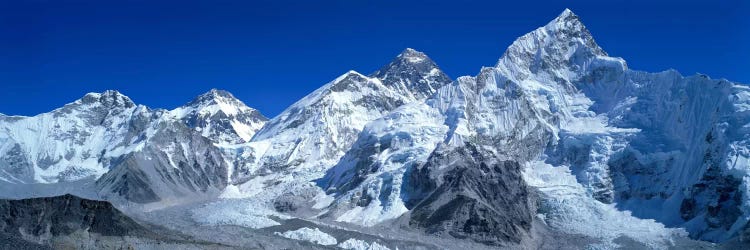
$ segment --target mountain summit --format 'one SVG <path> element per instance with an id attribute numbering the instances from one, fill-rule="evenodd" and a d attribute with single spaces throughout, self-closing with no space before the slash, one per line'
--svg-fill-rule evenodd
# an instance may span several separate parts
<path id="1" fill-rule="evenodd" d="M 183 106 L 171 111 L 174 116 L 183 121 L 186 125 L 199 131 L 205 136 L 213 139 L 215 143 L 233 144 L 246 142 L 249 141 L 268 119 L 262 115 L 259 111 L 249 107 L 230 93 L 223 90 L 211 89 L 211 90 L 197 97 L 192 101 Z"/>
<path id="2" fill-rule="evenodd" d="M 381 79 L 383 84 L 413 99 L 424 99 L 435 93 L 435 91 L 451 81 L 449 77 L 443 72 L 439 68 L 436 63 L 423 53 L 410 48 L 407 48 L 397 56 L 394 60 L 371 75 L 373 77 Z"/>
<path id="3" fill-rule="evenodd" d="M 573 81 L 584 72 L 603 64 L 611 64 L 625 69 L 625 61 L 619 58 L 608 57 L 607 53 L 597 44 L 588 30 L 583 24 L 578 16 L 566 8 L 560 15 L 544 26 L 522 36 L 513 42 L 497 63 L 496 67 L 501 68 L 509 76 L 518 80 L 522 80 L 531 75 L 542 75 L 556 79 L 560 83 Z"/>

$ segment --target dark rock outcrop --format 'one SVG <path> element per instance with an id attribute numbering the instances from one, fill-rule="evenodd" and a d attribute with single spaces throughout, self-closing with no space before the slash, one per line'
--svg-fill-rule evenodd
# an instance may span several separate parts
<path id="1" fill-rule="evenodd" d="M 79 231 L 85 231 L 105 236 L 150 236 L 150 231 L 113 207 L 109 202 L 83 199 L 69 194 L 64 196 L 13 200 L 0 200 L 0 234 L 10 238 L 22 239 L 37 244 L 43 244 L 54 237 L 69 235 Z"/>
<path id="2" fill-rule="evenodd" d="M 535 212 L 534 197 L 521 175 L 521 167 L 518 162 L 510 160 L 502 160 L 491 152 L 468 143 L 464 146 L 445 150 L 440 148 L 431 155 L 427 163 L 412 170 L 404 188 L 410 192 L 404 202 L 410 207 L 409 222 L 410 227 L 422 228 L 428 233 L 435 234 L 446 233 L 457 238 L 468 238 L 488 245 L 501 245 L 508 242 L 519 243 L 529 233 Z"/>

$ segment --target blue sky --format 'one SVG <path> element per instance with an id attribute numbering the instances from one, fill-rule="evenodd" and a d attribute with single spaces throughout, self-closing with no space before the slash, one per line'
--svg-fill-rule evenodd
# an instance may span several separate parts
<path id="1" fill-rule="evenodd" d="M 0 11 L 0 114 L 33 115 L 56 108 L 81 97 L 86 93 L 115 89 L 129 96 L 137 103 L 160 108 L 173 108 L 212 88 L 227 89 L 249 105 L 272 117 L 303 96 L 350 69 L 369 74 L 388 62 L 404 48 L 411 47 L 426 53 L 450 76 L 475 75 L 482 66 L 492 66 L 515 38 L 547 23 L 565 8 L 569 8 L 579 15 L 600 45 L 611 55 L 625 58 L 632 69 L 658 71 L 673 68 L 686 75 L 698 73 L 750 84 L 750 4 L 739 1 L 518 1 L 511 3 L 496 1 L 127 1 L 62 1 L 30 0 L 26 1 L 1 1 Z"/>

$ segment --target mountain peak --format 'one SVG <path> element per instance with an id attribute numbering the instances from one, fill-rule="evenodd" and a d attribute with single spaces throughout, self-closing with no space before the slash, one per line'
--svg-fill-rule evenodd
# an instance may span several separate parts
<path id="1" fill-rule="evenodd" d="M 221 103 L 233 104 L 241 106 L 245 106 L 245 104 L 243 103 L 229 92 L 225 90 L 215 89 L 217 88 L 213 88 L 205 93 L 198 96 L 185 106 L 200 106 L 211 105 Z"/>
<path id="2" fill-rule="evenodd" d="M 607 54 L 596 43 L 589 31 L 581 21 L 579 16 L 574 13 L 569 9 L 566 8 L 565 10 L 549 23 L 543 27 L 549 34 L 570 42 L 579 39 L 582 41 L 585 46 L 590 48 L 593 50 L 594 54 L 606 56 Z"/>
<path id="3" fill-rule="evenodd" d="M 231 93 L 225 90 L 215 89 L 217 88 L 213 88 L 206 93 L 203 95 L 208 95 L 216 97 L 235 98 Z"/>
<path id="4" fill-rule="evenodd" d="M 570 10 L 569 8 L 565 8 L 561 13 L 562 14 L 558 15 L 557 19 L 561 19 L 563 20 L 568 18 L 569 17 L 573 17 L 577 18 L 577 15 Z"/>
<path id="5" fill-rule="evenodd" d="M 207 92 L 198 96 L 187 104 L 172 111 L 177 117 L 185 117 L 190 116 L 191 113 L 200 113 L 212 115 L 217 114 L 219 111 L 225 115 L 234 116 L 242 114 L 242 113 L 253 114 L 253 116 L 257 116 L 258 120 L 268 120 L 264 117 L 258 111 L 248 106 L 228 91 L 213 88 Z"/>
<path id="6" fill-rule="evenodd" d="M 107 90 L 101 93 L 91 92 L 93 93 L 88 93 L 83 97 L 76 102 L 84 104 L 101 103 L 102 105 L 109 106 L 134 107 L 135 103 L 128 97 L 115 90 Z"/>
<path id="7" fill-rule="evenodd" d="M 215 98 L 226 98 L 237 99 L 231 93 L 225 90 L 218 89 L 214 88 L 212 88 L 207 92 L 199 96 Z"/>
<path id="8" fill-rule="evenodd" d="M 410 48 L 406 48 L 387 65 L 375 72 L 370 76 L 378 78 L 387 86 L 406 96 L 411 96 L 415 99 L 423 99 L 433 94 L 435 90 L 451 82 L 450 78 L 438 68 L 437 64 L 433 61 L 424 53 Z"/>
<path id="9" fill-rule="evenodd" d="M 565 72 L 560 67 L 567 67 L 574 64 L 578 67 L 588 65 L 587 62 L 599 56 L 608 56 L 606 52 L 597 44 L 588 30 L 583 24 L 578 16 L 569 9 L 566 9 L 546 25 L 524 35 L 515 40 L 499 61 L 497 66 L 509 69 L 513 72 L 525 72 L 517 75 L 521 76 L 540 71 L 546 71 Z"/>
<path id="10" fill-rule="evenodd" d="M 205 93 L 198 96 L 195 99 L 183 106 L 170 111 L 172 115 L 181 120 L 189 127 L 197 129 L 204 136 L 215 142 L 222 143 L 240 143 L 249 141 L 255 133 L 268 119 L 258 111 L 248 106 L 227 91 L 214 88 Z"/>
<path id="11" fill-rule="evenodd" d="M 412 63 L 419 63 L 424 61 L 427 60 L 431 61 L 427 55 L 422 52 L 415 50 L 411 48 L 407 48 L 401 52 L 394 60 L 403 60 Z"/>

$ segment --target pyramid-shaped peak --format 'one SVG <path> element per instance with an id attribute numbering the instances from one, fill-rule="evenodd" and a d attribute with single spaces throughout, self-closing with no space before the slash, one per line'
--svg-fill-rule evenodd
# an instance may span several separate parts
<path id="1" fill-rule="evenodd" d="M 577 16 L 573 11 L 568 8 L 565 8 L 562 12 L 557 18 L 560 19 L 565 19 L 569 17 L 577 17 Z"/>
<path id="2" fill-rule="evenodd" d="M 370 76 L 380 79 L 386 85 L 399 93 L 417 99 L 423 99 L 433 94 L 439 88 L 451 82 L 451 80 L 443 71 L 439 69 L 438 65 L 433 61 L 424 53 L 410 48 L 406 48 L 393 60 L 388 64 L 384 66 Z"/>
<path id="3" fill-rule="evenodd" d="M 222 90 L 214 88 L 207 92 L 198 96 L 187 105 L 192 106 L 198 104 L 213 104 L 219 102 L 228 103 L 226 102 L 235 103 L 242 103 L 236 97 L 226 90 Z"/>
<path id="4" fill-rule="evenodd" d="M 419 68 L 423 70 L 430 70 L 437 67 L 434 61 L 433 61 L 424 53 L 411 48 L 406 48 L 394 58 L 391 62 L 380 69 L 372 75 L 376 77 L 381 78 L 385 76 L 385 74 L 399 72 L 406 70 L 410 68 Z"/>
<path id="5" fill-rule="evenodd" d="M 520 37 L 508 48 L 503 56 L 498 62 L 498 66 L 502 65 L 512 68 L 519 67 L 534 71 L 544 68 L 537 65 L 561 65 L 562 62 L 569 61 L 570 57 L 575 55 L 576 62 L 582 62 L 600 56 L 608 56 L 606 52 L 597 44 L 588 30 L 583 24 L 578 16 L 569 9 L 565 9 L 564 11 L 546 25 L 524 35 Z M 546 60 L 542 63 L 540 60 Z"/>
<path id="6" fill-rule="evenodd" d="M 585 46 L 591 48 L 594 54 L 606 56 L 607 54 L 595 41 L 592 35 L 582 22 L 578 15 L 574 14 L 570 9 L 566 9 L 543 28 L 550 34 L 557 37 L 560 42 L 570 42 L 579 39 L 583 42 Z"/>
<path id="7" fill-rule="evenodd" d="M 562 29 L 566 29 L 576 31 L 582 31 L 586 30 L 585 26 L 584 26 L 579 17 L 579 16 L 574 13 L 569 9 L 566 8 L 564 11 L 551 21 L 545 26 L 549 29 L 553 29 L 557 30 Z"/>
<path id="8" fill-rule="evenodd" d="M 429 58 L 425 53 L 415 50 L 411 48 L 407 48 L 401 52 L 394 60 L 395 61 L 402 61 L 410 63 L 412 63 L 431 62 Z"/>

